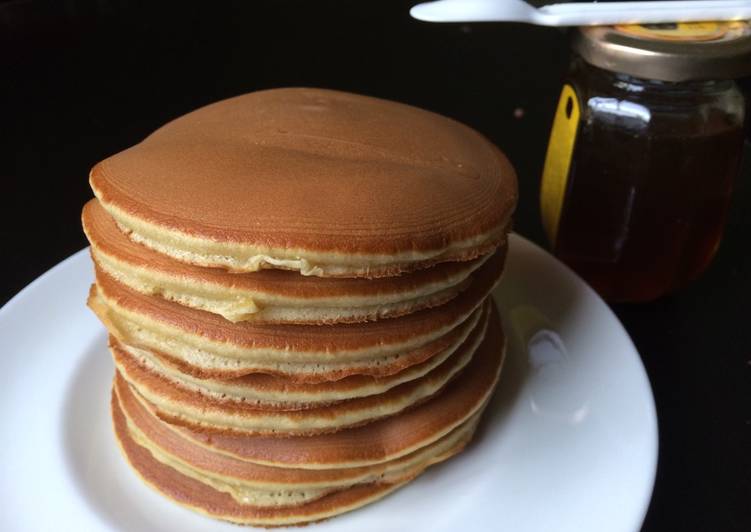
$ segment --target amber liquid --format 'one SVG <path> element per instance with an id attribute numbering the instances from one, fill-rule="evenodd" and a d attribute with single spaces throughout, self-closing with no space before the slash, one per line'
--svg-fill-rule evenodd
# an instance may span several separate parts
<path id="1" fill-rule="evenodd" d="M 699 275 L 710 263 L 721 239 L 734 178 L 738 170 L 743 134 L 742 128 L 729 126 L 714 133 L 691 136 L 640 136 L 602 122 L 581 126 L 575 150 L 554 252 L 583 277 L 605 298 L 612 301 L 648 301 L 679 288 Z"/>

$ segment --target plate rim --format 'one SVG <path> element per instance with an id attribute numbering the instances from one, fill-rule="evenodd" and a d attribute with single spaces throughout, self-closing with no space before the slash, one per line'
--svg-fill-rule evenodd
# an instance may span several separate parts
<path id="1" fill-rule="evenodd" d="M 659 461 L 660 451 L 659 423 L 656 403 L 652 383 L 641 355 L 628 331 L 611 307 L 578 273 L 548 250 L 541 245 L 524 236 L 512 231 L 509 235 L 510 239 L 519 240 L 522 244 L 530 247 L 535 253 L 540 253 L 560 267 L 578 284 L 594 296 L 620 331 L 634 355 L 637 369 L 646 386 L 648 401 L 646 411 L 651 449 L 648 471 L 648 482 L 649 488 L 644 492 L 640 506 L 640 510 L 635 531 L 639 532 L 643 526 L 653 498 Z"/>

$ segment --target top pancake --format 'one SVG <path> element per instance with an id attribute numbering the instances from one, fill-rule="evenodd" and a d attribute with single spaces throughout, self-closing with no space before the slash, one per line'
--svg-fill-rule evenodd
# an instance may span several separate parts
<path id="1" fill-rule="evenodd" d="M 250 93 L 202 108 L 165 125 L 139 144 L 96 165 L 91 172 L 91 185 L 100 201 L 131 238 L 183 262 L 206 266 L 220 266 L 235 271 L 254 271 L 265 268 L 289 269 L 316 276 L 381 277 L 422 268 L 439 262 L 473 259 L 492 250 L 505 236 L 516 200 L 516 179 L 510 164 L 500 151 L 475 131 L 447 118 L 406 105 L 334 91 L 294 88 Z"/>

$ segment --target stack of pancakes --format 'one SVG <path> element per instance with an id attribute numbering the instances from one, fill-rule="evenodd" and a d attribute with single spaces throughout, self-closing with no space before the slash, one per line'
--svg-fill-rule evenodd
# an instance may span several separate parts
<path id="1" fill-rule="evenodd" d="M 468 443 L 500 375 L 505 343 L 497 312 L 488 295 L 501 276 L 516 193 L 515 174 L 504 156 L 478 133 L 447 118 L 400 104 L 338 92 L 308 89 L 282 89 L 253 93 L 210 105 L 167 124 L 141 143 L 96 165 L 89 178 L 96 197 L 84 207 L 82 219 L 97 272 L 88 303 L 107 328 L 117 370 L 113 385 L 112 414 L 116 436 L 129 463 L 148 484 L 180 504 L 226 521 L 267 526 L 306 523 L 344 512 L 380 498 L 417 476 L 428 466 L 456 454 Z"/>

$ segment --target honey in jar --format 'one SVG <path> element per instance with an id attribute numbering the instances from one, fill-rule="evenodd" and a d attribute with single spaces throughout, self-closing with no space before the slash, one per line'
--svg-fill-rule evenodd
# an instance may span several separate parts
<path id="1" fill-rule="evenodd" d="M 751 32 L 747 23 L 743 22 L 581 28 L 575 36 L 573 57 L 556 113 L 544 169 L 541 196 L 542 219 L 556 255 L 588 281 L 602 296 L 611 301 L 649 301 L 679 288 L 699 276 L 710 263 L 720 243 L 734 181 L 739 170 L 744 137 L 745 100 L 735 80 L 751 71 Z"/>

